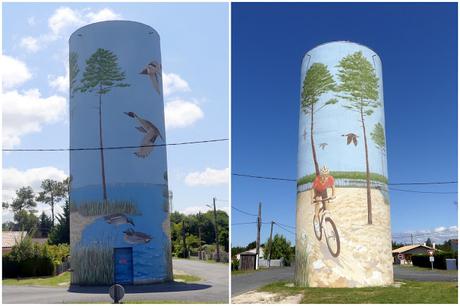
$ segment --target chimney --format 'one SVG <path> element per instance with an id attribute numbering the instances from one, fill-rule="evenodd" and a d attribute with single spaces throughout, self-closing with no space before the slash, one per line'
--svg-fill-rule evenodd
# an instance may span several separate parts
<path id="1" fill-rule="evenodd" d="M 426 243 L 423 243 L 423 246 L 426 246 Z"/>
<path id="2" fill-rule="evenodd" d="M 433 242 L 432 244 L 432 248 L 435 249 L 435 245 L 437 245 Z"/>

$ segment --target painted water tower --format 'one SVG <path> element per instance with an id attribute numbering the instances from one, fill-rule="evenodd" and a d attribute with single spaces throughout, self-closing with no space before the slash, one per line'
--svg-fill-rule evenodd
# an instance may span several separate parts
<path id="1" fill-rule="evenodd" d="M 169 219 L 169 211 L 166 143 L 160 45 L 160 37 L 154 29 L 141 23 L 126 21 L 108 21 L 91 24 L 80 28 L 71 35 L 69 43 L 70 114 L 70 171 L 71 179 L 70 202 L 70 225 L 72 284 L 91 285 L 120 283 L 125 284 L 145 284 L 172 280 L 172 269 Z"/>
<path id="2" fill-rule="evenodd" d="M 367 47 L 351 42 L 339 41 L 319 45 L 305 54 L 301 69 L 301 78 L 298 158 L 296 262 L 295 278 L 297 285 L 315 287 L 355 287 L 388 285 L 393 282 L 390 211 L 387 181 L 386 149 L 382 73 L 382 66 L 379 56 Z"/>

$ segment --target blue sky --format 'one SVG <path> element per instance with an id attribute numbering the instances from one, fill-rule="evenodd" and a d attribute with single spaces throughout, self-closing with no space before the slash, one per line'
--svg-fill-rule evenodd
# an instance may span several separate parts
<path id="1" fill-rule="evenodd" d="M 327 3 L 253 4 L 233 3 L 232 8 L 232 172 L 278 177 L 295 178 L 297 171 L 297 159 L 300 77 L 301 62 L 304 54 L 319 44 L 337 40 L 349 40 L 368 46 L 378 54 L 382 61 L 389 179 L 392 183 L 422 181 L 457 181 L 457 4 L 419 4 L 377 3 L 373 4 Z M 457 194 L 428 194 L 404 192 L 392 190 L 390 194 L 392 231 L 396 234 L 415 232 L 414 242 L 424 242 L 428 236 L 441 240 L 457 235 Z M 260 180 L 232 176 L 232 205 L 253 214 L 257 214 L 257 202 L 262 202 L 262 217 L 264 222 L 275 220 L 286 225 L 295 226 L 296 185 L 290 182 Z M 256 224 L 232 226 L 232 246 L 243 245 L 255 240 Z M 457 185 L 399 186 L 394 188 L 424 191 L 457 191 Z M 252 222 L 256 219 L 232 209 L 232 223 Z M 294 242 L 294 235 L 276 226 L 274 231 L 285 235 Z M 269 234 L 269 225 L 262 226 L 262 241 L 266 241 Z"/>
<path id="2" fill-rule="evenodd" d="M 67 55 L 68 51 L 67 41 L 70 34 L 81 26 L 94 22 L 111 19 L 120 19 L 137 21 L 153 27 L 160 34 L 163 72 L 164 95 L 168 143 L 219 138 L 228 138 L 229 115 L 228 62 L 229 50 L 228 7 L 226 3 L 201 4 L 123 3 L 3 3 L 3 48 L 2 52 L 3 92 L 2 97 L 3 117 L 3 148 L 66 148 L 69 144 Z M 213 196 L 224 200 L 228 198 L 228 142 L 221 143 L 168 147 L 168 164 L 170 188 L 174 192 L 173 206 L 176 211 L 191 212 L 207 209 L 206 204 L 212 203 Z M 3 200 L 9 200 L 14 194 L 14 190 L 25 185 L 31 185 L 38 192 L 41 179 L 46 178 L 62 179 L 69 173 L 68 152 L 44 153 L 13 153 L 3 153 Z M 228 210 L 226 202 L 218 202 L 218 207 Z M 3 218 L 11 218 L 11 213 L 3 211 Z"/>

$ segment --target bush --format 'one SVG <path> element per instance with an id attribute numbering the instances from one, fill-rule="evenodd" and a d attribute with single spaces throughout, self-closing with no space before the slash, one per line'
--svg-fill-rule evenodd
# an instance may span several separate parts
<path id="1" fill-rule="evenodd" d="M 446 269 L 446 259 L 453 258 L 457 259 L 457 267 L 458 265 L 458 254 L 456 253 L 440 253 L 442 252 L 435 254 L 434 257 L 433 267 L 437 269 Z M 422 267 L 431 268 L 431 263 L 429 260 L 430 255 L 412 255 L 412 264 L 415 266 Z"/>
<path id="2" fill-rule="evenodd" d="M 237 258 L 233 258 L 232 261 L 231 270 L 234 271 L 238 270 L 239 268 L 239 260 Z"/>
<path id="3" fill-rule="evenodd" d="M 2 256 L 3 268 L 3 278 L 29 277 L 40 276 L 51 276 L 55 274 L 56 266 L 62 263 L 66 259 L 69 254 L 69 245 L 63 245 L 53 246 L 45 245 L 41 245 L 32 242 L 31 238 L 27 236 L 17 243 L 12 249 L 10 253 Z"/>

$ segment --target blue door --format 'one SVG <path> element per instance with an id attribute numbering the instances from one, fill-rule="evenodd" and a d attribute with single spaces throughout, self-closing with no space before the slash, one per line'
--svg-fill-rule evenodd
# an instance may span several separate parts
<path id="1" fill-rule="evenodd" d="M 133 280 L 133 267 L 132 252 L 132 248 L 114 248 L 115 272 L 115 282 L 119 284 L 132 284 Z"/>

